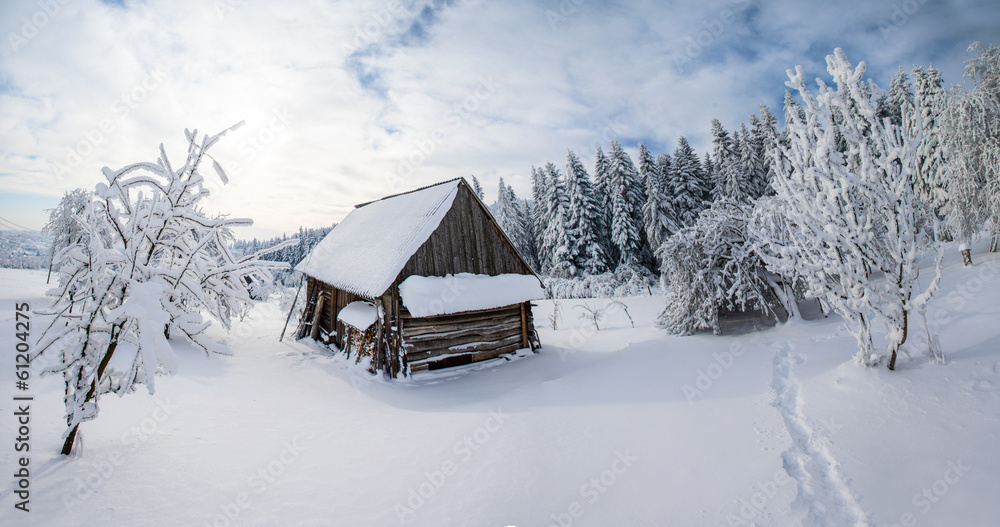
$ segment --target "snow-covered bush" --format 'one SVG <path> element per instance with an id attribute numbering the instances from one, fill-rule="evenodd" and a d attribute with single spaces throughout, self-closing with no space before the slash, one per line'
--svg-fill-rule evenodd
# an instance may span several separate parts
<path id="1" fill-rule="evenodd" d="M 40 339 L 39 350 L 53 365 L 45 371 L 62 373 L 65 383 L 66 432 L 62 454 L 70 454 L 80 423 L 97 417 L 100 395 L 111 392 L 121 395 L 134 391 L 136 384 L 145 384 L 151 394 L 154 390 L 154 375 L 160 370 L 172 372 L 177 364 L 168 339 L 179 335 L 207 353 L 229 353 L 227 349 L 209 339 L 204 332 L 211 323 L 202 316 L 205 311 L 229 330 L 231 318 L 245 314 L 254 303 L 247 286 L 251 281 L 272 282 L 269 270 L 287 267 L 284 263 L 259 261 L 258 257 L 269 250 L 238 258 L 230 252 L 231 228 L 251 225 L 253 220 L 206 216 L 199 204 L 209 193 L 200 169 L 209 149 L 226 133 L 207 135 L 199 142 L 195 132 L 185 131 L 189 144 L 185 163 L 174 170 L 161 144 L 158 162 L 136 163 L 115 171 L 103 168 L 107 183 L 99 183 L 79 220 L 87 233 L 56 254 L 60 286 L 49 293 L 56 298 L 45 313 L 55 317 Z M 224 184 L 228 180 L 220 165 L 212 159 L 213 167 Z M 114 356 L 116 364 L 127 365 L 123 371 L 108 367 Z"/>
<path id="2" fill-rule="evenodd" d="M 700 214 L 696 223 L 677 232 L 662 245 L 657 254 L 661 261 L 661 271 L 668 283 L 666 307 L 657 320 L 657 325 L 672 334 L 687 335 L 703 329 L 710 329 L 717 334 L 720 330 L 719 317 L 720 310 L 742 311 L 750 309 L 761 309 L 765 314 L 773 315 L 777 298 L 770 288 L 777 283 L 769 278 L 760 257 L 751 250 L 752 244 L 747 237 L 747 224 L 754 208 L 749 202 L 722 196 Z"/>
<path id="3" fill-rule="evenodd" d="M 871 335 L 872 315 L 880 316 L 888 329 L 889 368 L 893 368 L 898 347 L 906 341 L 909 311 L 921 309 L 936 289 L 940 276 L 940 254 L 936 276 L 924 291 L 916 291 L 921 244 L 917 231 L 917 210 L 912 181 L 920 136 L 912 137 L 888 118 L 879 118 L 878 106 L 886 92 L 870 81 L 864 82 L 865 63 L 853 68 L 840 48 L 827 58 L 828 71 L 836 83 L 834 88 L 819 80 L 816 94 L 805 87 L 803 68 L 788 71 L 788 86 L 798 91 L 804 103 L 801 116 L 796 112 L 786 115 L 788 140 L 770 153 L 778 170 L 772 184 L 777 194 L 767 202 L 771 214 L 781 216 L 774 229 L 757 229 L 754 233 L 765 249 L 759 252 L 770 270 L 784 277 L 802 277 L 810 294 L 841 315 L 859 344 L 858 360 L 868 364 L 878 363 Z"/>

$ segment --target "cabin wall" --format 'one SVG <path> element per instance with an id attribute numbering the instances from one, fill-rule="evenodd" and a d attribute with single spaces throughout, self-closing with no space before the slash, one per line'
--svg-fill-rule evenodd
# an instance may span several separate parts
<path id="1" fill-rule="evenodd" d="M 400 320 L 402 324 L 402 349 L 410 371 L 432 370 L 487 360 L 516 350 L 530 347 L 529 330 L 533 333 L 533 328 L 527 328 L 522 303 L 497 309 L 466 312 L 448 315 L 414 318 L 402 307 Z"/>

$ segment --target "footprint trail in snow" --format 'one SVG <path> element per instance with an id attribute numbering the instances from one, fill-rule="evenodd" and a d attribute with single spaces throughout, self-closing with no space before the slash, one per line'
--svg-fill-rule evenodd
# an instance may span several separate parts
<path id="1" fill-rule="evenodd" d="M 774 371 L 772 385 L 775 395 L 773 406 L 779 410 L 792 444 L 782 455 L 784 469 L 798 483 L 797 501 L 808 510 L 802 525 L 835 527 L 852 526 L 870 526 L 868 518 L 840 473 L 836 459 L 831 454 L 827 440 L 819 434 L 806 421 L 802 412 L 803 400 L 801 396 L 798 382 L 792 372 L 793 365 L 802 361 L 793 357 L 790 343 L 782 344 L 774 359 Z"/>

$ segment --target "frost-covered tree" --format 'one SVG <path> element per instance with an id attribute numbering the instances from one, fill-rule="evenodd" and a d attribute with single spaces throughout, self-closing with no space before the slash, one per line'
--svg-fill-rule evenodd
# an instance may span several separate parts
<path id="1" fill-rule="evenodd" d="M 1000 47 L 994 46 L 988 48 L 977 42 L 967 50 L 975 55 L 966 62 L 965 77 L 975 86 L 969 91 L 957 86 L 951 93 L 943 119 L 943 150 L 947 163 L 948 177 L 946 186 L 947 200 L 944 213 L 952 236 L 967 243 L 974 236 L 982 223 L 988 221 L 991 228 L 991 251 L 997 251 L 1000 238 Z"/>
<path id="2" fill-rule="evenodd" d="M 706 182 L 701 170 L 701 163 L 685 137 L 681 135 L 673 156 L 672 170 L 665 182 L 665 194 L 670 197 L 673 206 L 674 216 L 679 227 L 694 225 L 698 215 L 705 206 L 705 201 L 709 193 Z"/>
<path id="3" fill-rule="evenodd" d="M 756 135 L 754 131 L 760 126 L 757 116 L 750 114 L 751 129 L 747 128 L 745 124 L 741 123 L 739 134 L 740 171 L 743 176 L 736 181 L 736 190 L 729 193 L 731 197 L 753 201 L 761 195 L 768 184 L 764 157 L 764 139 Z"/>
<path id="4" fill-rule="evenodd" d="M 916 289 L 921 245 L 916 228 L 917 218 L 912 180 L 916 165 L 917 142 L 896 125 L 878 115 L 878 100 L 885 94 L 875 83 L 863 81 L 864 62 L 853 68 L 840 48 L 827 57 L 828 70 L 836 86 L 828 86 L 820 79 L 815 95 L 805 85 L 802 67 L 788 71 L 788 86 L 798 91 L 804 103 L 803 115 L 788 115 L 789 144 L 780 146 L 780 154 L 773 157 L 779 168 L 774 184 L 776 195 L 770 202 L 771 213 L 783 216 L 784 234 L 751 228 L 765 246 L 761 254 L 769 269 L 782 276 L 801 276 L 810 294 L 840 313 L 859 343 L 858 359 L 868 365 L 877 362 L 871 335 L 871 316 L 877 313 L 888 329 L 889 368 L 894 368 L 898 348 L 906 341 L 910 311 L 920 310 L 936 289 L 940 276 L 940 258 L 937 275 L 923 292 Z M 843 153 L 836 145 L 841 140 L 845 146 Z"/>
<path id="5" fill-rule="evenodd" d="M 758 197 L 772 194 L 771 183 L 774 177 L 775 168 L 770 152 L 774 151 L 778 144 L 780 137 L 777 127 L 777 118 L 766 105 L 760 104 L 759 108 L 759 118 L 751 120 L 752 128 L 752 133 L 760 146 L 760 155 L 763 167 L 763 179 L 756 181 L 756 196 Z"/>
<path id="6" fill-rule="evenodd" d="M 902 98 L 900 109 L 901 116 L 909 116 L 906 123 L 901 122 L 904 117 L 900 117 L 900 123 L 911 136 L 922 135 L 917 150 L 917 165 L 914 177 L 914 185 L 917 197 L 931 205 L 935 213 L 939 215 L 947 199 L 945 191 L 947 167 L 942 146 L 941 114 L 945 111 L 947 102 L 946 95 L 940 73 L 931 66 L 926 72 L 919 66 L 914 68 L 915 94 L 908 103 L 904 95 L 893 98 Z M 906 85 L 897 90 L 906 90 Z"/>
<path id="7" fill-rule="evenodd" d="M 78 244 L 86 246 L 86 240 L 87 234 L 82 215 L 90 201 L 91 193 L 85 189 L 80 188 L 65 192 L 58 205 L 54 208 L 49 210 L 49 220 L 42 230 L 51 237 L 52 242 L 50 247 L 49 268 L 46 284 L 51 276 L 55 254 L 61 250 L 72 245 Z"/>
<path id="8" fill-rule="evenodd" d="M 913 121 L 906 123 L 902 122 L 904 113 L 914 117 L 915 100 L 913 90 L 913 86 L 901 65 L 896 74 L 891 81 L 888 97 L 893 123 L 899 126 L 903 126 L 907 132 L 913 133 Z"/>
<path id="9" fill-rule="evenodd" d="M 505 233 L 525 260 L 536 272 L 540 272 L 534 252 L 533 236 L 531 232 L 530 224 L 525 213 L 524 202 L 518 199 L 513 189 L 505 184 L 501 177 L 498 187 L 498 197 L 496 205 L 496 219 L 501 228 Z"/>
<path id="10" fill-rule="evenodd" d="M 635 265 L 641 262 L 643 247 L 642 202 L 642 184 L 638 173 L 630 157 L 624 150 L 619 142 L 611 140 L 611 180 L 608 188 L 610 200 L 611 218 L 611 240 L 619 255 L 618 265 Z"/>
<path id="11" fill-rule="evenodd" d="M 752 251 L 753 243 L 748 238 L 746 225 L 754 210 L 748 201 L 722 197 L 700 214 L 696 223 L 677 232 L 664 243 L 658 252 L 661 262 L 661 273 L 666 276 L 669 285 L 665 308 L 657 320 L 657 325 L 672 334 L 687 335 L 702 329 L 710 329 L 717 334 L 720 330 L 719 317 L 720 310 L 741 311 L 749 309 L 761 309 L 765 314 L 774 315 L 775 295 L 771 290 L 777 284 L 768 274 L 760 257 Z"/>
<path id="12" fill-rule="evenodd" d="M 733 139 L 723 127 L 718 119 L 712 119 L 712 125 L 713 149 L 712 166 L 713 200 L 723 196 L 742 200 L 745 196 L 744 192 L 748 186 L 745 180 L 745 175 L 741 168 L 739 149 Z"/>
<path id="13" fill-rule="evenodd" d="M 613 267 L 614 263 L 618 261 L 618 255 L 617 250 L 611 240 L 611 200 L 610 196 L 611 168 L 611 162 L 599 146 L 595 153 L 595 163 L 593 189 L 595 202 L 598 204 L 599 216 L 595 223 L 598 228 L 598 237 L 604 247 L 609 267 Z"/>
<path id="14" fill-rule="evenodd" d="M 664 169 L 669 171 L 670 165 L 669 157 L 665 155 L 660 156 L 659 160 L 654 160 L 646 146 L 640 142 L 639 160 L 640 164 L 639 168 L 640 174 L 645 184 L 646 201 L 643 205 L 642 211 L 646 235 L 650 248 L 654 251 L 660 247 L 672 233 L 677 231 L 679 227 L 673 217 L 673 204 L 665 192 L 666 186 Z"/>
<path id="15" fill-rule="evenodd" d="M 594 192 L 589 175 L 577 155 L 570 149 L 567 154 L 567 193 L 569 197 L 569 214 L 566 230 L 571 244 L 570 257 L 577 269 L 585 275 L 604 273 L 608 270 L 608 260 L 599 236 L 601 212 L 594 196 Z"/>
<path id="16" fill-rule="evenodd" d="M 230 228 L 251 225 L 252 220 L 206 216 L 200 202 L 210 194 L 200 169 L 209 156 L 207 152 L 226 132 L 197 139 L 196 132 L 185 131 L 189 143 L 186 161 L 175 169 L 161 145 L 158 161 L 130 165 L 118 170 L 102 169 L 107 182 L 98 184 L 93 198 L 83 213 L 88 237 L 61 250 L 56 257 L 59 268 L 59 288 L 54 291 L 55 300 L 45 313 L 54 317 L 41 338 L 38 348 L 51 365 L 45 371 L 63 373 L 67 427 L 62 453 L 70 454 L 81 423 L 96 418 L 101 395 L 111 392 L 121 395 L 134 391 L 140 383 L 154 393 L 154 376 L 160 370 L 171 372 L 177 367 L 169 336 L 179 336 L 206 352 L 228 354 L 229 350 L 208 338 L 205 331 L 212 322 L 202 317 L 205 312 L 228 329 L 232 318 L 246 313 L 253 303 L 247 288 L 247 278 L 271 281 L 269 270 L 288 267 L 285 263 L 258 261 L 259 253 L 237 258 L 229 251 Z M 212 165 L 223 184 L 228 180 L 219 163 L 212 159 Z M 116 364 L 128 365 L 123 372 L 109 367 L 114 356 Z"/>
<path id="17" fill-rule="evenodd" d="M 542 234 L 539 243 L 540 253 L 542 257 L 541 265 L 543 272 L 552 276 L 564 278 L 574 276 L 576 272 L 575 262 L 571 259 L 571 248 L 572 242 L 568 236 L 566 228 L 569 215 L 569 201 L 563 176 L 552 162 L 547 162 L 541 171 L 546 185 L 543 196 L 544 204 L 544 210 L 540 217 L 543 224 Z"/>
<path id="18" fill-rule="evenodd" d="M 481 200 L 485 201 L 485 197 L 483 189 L 479 181 L 476 177 L 477 176 L 471 175 L 473 189 L 477 197 Z"/>

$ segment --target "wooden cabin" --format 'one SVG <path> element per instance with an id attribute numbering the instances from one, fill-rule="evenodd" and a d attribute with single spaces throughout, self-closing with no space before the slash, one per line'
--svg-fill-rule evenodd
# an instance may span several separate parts
<path id="1" fill-rule="evenodd" d="M 493 359 L 524 349 L 536 350 L 540 345 L 533 324 L 530 301 L 544 296 L 543 285 L 466 181 L 459 178 L 356 206 L 295 268 L 306 275 L 306 306 L 300 320 L 298 338 L 309 337 L 332 345 L 358 360 L 367 356 L 372 372 L 380 370 L 393 377 Z"/>

